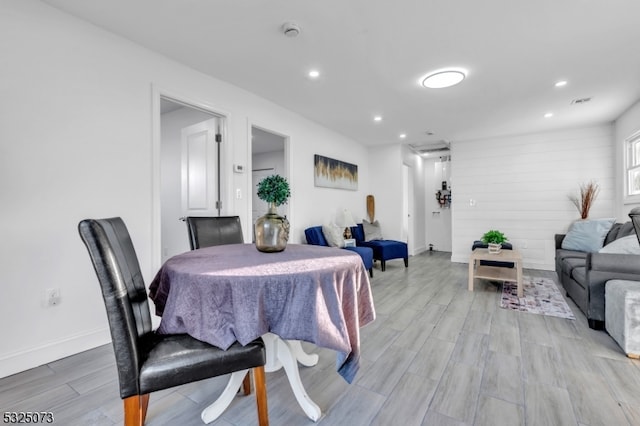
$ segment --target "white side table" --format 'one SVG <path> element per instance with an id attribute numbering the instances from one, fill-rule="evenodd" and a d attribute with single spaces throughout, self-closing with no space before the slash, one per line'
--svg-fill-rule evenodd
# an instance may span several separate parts
<path id="1" fill-rule="evenodd" d="M 356 240 L 354 239 L 344 239 L 345 247 L 356 247 Z"/>

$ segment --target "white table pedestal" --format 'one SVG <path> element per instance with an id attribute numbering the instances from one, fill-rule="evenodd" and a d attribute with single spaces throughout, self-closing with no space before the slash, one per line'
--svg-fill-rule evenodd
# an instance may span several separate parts
<path id="1" fill-rule="evenodd" d="M 311 399 L 306 392 L 299 376 L 298 363 L 308 367 L 315 366 L 319 358 L 317 354 L 307 354 L 303 349 L 299 340 L 284 340 L 272 333 L 267 333 L 261 337 L 265 343 L 266 357 L 265 372 L 273 372 L 284 368 L 293 392 L 299 404 L 307 416 L 315 422 L 321 417 L 321 410 Z M 239 390 L 245 376 L 249 370 L 242 370 L 231 374 L 228 384 L 218 399 L 202 411 L 201 416 L 204 423 L 210 423 L 219 417 L 229 405 Z"/>

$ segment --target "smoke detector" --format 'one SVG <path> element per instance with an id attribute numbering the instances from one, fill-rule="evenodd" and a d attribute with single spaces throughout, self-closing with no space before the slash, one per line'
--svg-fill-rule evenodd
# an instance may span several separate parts
<path id="1" fill-rule="evenodd" d="M 293 22 L 287 22 L 282 25 L 282 30 L 284 34 L 288 37 L 297 37 L 301 31 L 300 26 Z"/>

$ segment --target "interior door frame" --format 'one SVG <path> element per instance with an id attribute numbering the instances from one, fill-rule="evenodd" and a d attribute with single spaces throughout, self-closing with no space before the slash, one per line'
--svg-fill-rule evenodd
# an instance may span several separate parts
<path id="1" fill-rule="evenodd" d="M 285 177 L 289 183 L 291 194 L 295 193 L 294 184 L 290 178 L 292 168 L 290 151 L 291 141 L 291 137 L 285 133 L 275 130 L 271 126 L 249 119 L 247 121 L 247 130 L 248 142 L 247 157 L 248 171 L 250 174 L 253 169 L 253 163 L 252 158 L 253 151 L 252 130 L 254 127 L 279 136 L 284 139 L 284 157 Z M 295 222 L 293 213 L 294 209 L 294 201 L 295 197 L 290 197 L 287 203 L 289 215 L 287 215 L 290 225 L 290 236 L 289 240 L 291 240 L 291 231 L 295 229 Z M 246 217 L 252 219 L 252 201 L 251 196 L 248 196 L 246 206 Z M 247 180 L 247 186 L 245 189 L 245 194 L 252 194 L 253 190 L 251 176 Z"/>
<path id="2" fill-rule="evenodd" d="M 162 266 L 161 227 L 161 106 L 161 97 L 182 105 L 221 117 L 223 123 L 221 130 L 223 141 L 221 148 L 221 163 L 220 177 L 225 180 L 221 184 L 221 197 L 224 211 L 231 201 L 230 179 L 225 178 L 231 171 L 228 166 L 231 162 L 231 156 L 232 150 L 227 148 L 232 143 L 228 130 L 231 113 L 205 100 L 197 99 L 183 93 L 164 88 L 156 84 L 152 84 L 152 200 L 151 223 L 151 262 L 152 270 L 157 270 Z"/>

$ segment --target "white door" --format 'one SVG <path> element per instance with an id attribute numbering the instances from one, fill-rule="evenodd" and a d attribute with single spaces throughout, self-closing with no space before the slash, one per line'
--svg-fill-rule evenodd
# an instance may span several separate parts
<path id="1" fill-rule="evenodd" d="M 217 216 L 219 212 L 218 203 L 220 195 L 219 190 L 217 158 L 218 144 L 215 139 L 220 127 L 220 119 L 216 117 L 187 127 L 182 129 L 181 140 L 181 203 L 183 216 Z"/>

